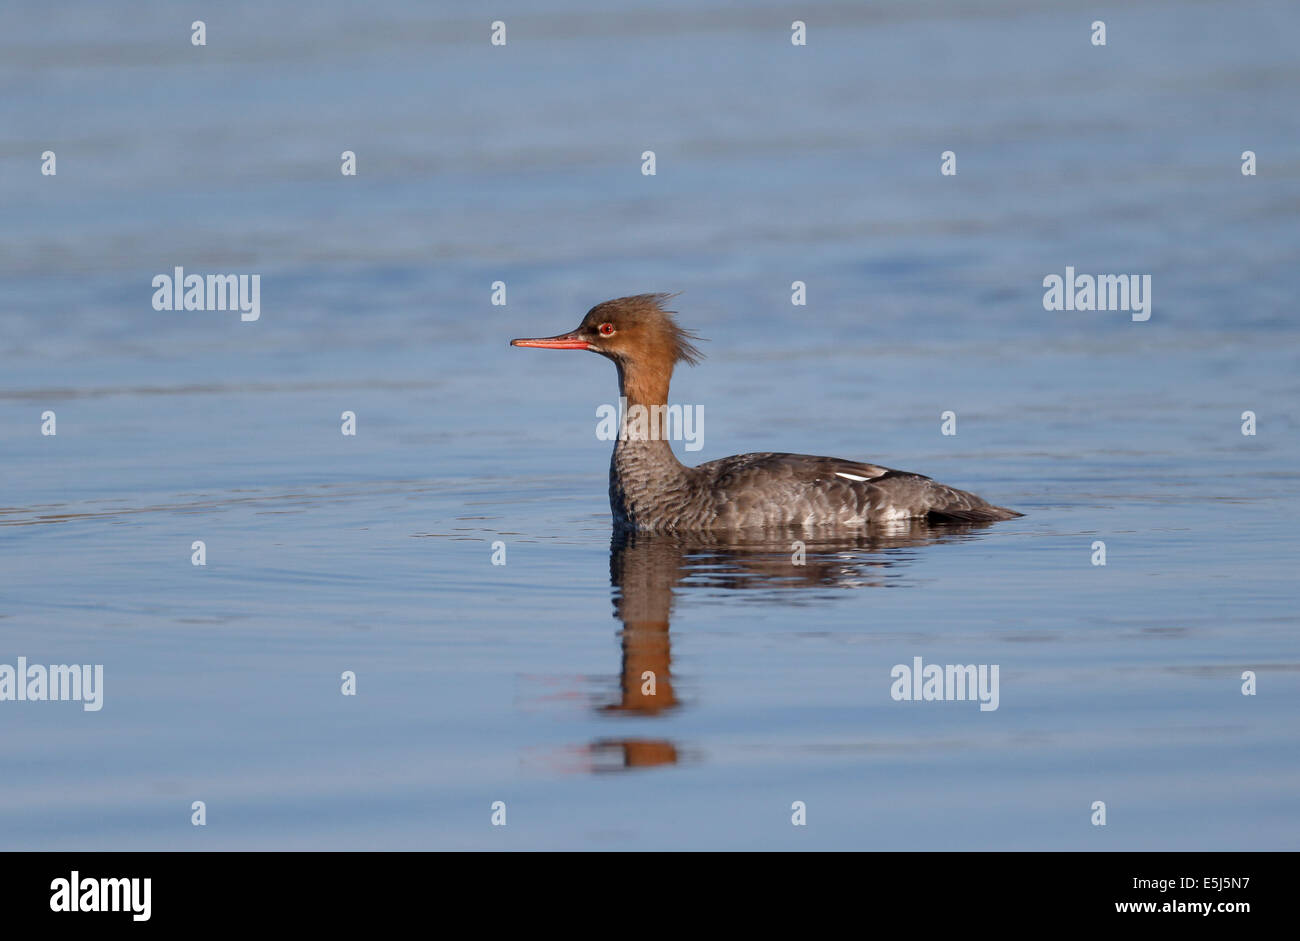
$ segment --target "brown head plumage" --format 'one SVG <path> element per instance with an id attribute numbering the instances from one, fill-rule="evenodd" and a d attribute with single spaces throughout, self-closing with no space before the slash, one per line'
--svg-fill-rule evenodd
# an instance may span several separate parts
<path id="1" fill-rule="evenodd" d="M 672 311 L 665 309 L 664 302 L 677 295 L 662 293 L 629 296 L 605 301 L 591 308 L 576 330 L 555 337 L 513 340 L 511 345 L 555 349 L 583 349 L 601 354 L 614 361 L 618 367 L 625 394 L 631 399 L 646 404 L 665 403 L 672 370 L 678 362 L 697 364 L 704 356 L 694 344 L 700 338 L 677 324 Z"/>
<path id="2" fill-rule="evenodd" d="M 591 308 L 578 329 L 595 334 L 595 351 L 616 360 L 633 361 L 640 359 L 670 360 L 672 364 L 682 361 L 694 366 L 704 357 L 693 343 L 701 338 L 679 326 L 672 312 L 663 305 L 676 294 L 654 293 L 636 295 L 605 301 Z"/>

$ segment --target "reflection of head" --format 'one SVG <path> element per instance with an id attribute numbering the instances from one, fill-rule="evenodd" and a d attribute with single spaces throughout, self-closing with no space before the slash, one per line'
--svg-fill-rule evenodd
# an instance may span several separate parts
<path id="1" fill-rule="evenodd" d="M 671 742 L 645 739 L 627 739 L 623 740 L 600 740 L 590 746 L 589 753 L 592 759 L 592 770 L 596 771 L 651 767 L 667 764 L 677 764 L 678 750 Z"/>

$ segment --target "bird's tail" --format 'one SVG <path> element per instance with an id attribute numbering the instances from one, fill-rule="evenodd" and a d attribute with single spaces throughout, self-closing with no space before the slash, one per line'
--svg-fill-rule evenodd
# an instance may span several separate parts
<path id="1" fill-rule="evenodd" d="M 1002 521 L 1024 516 L 1022 513 L 990 504 L 985 501 L 980 501 L 982 505 L 974 506 L 949 507 L 931 508 L 926 517 L 934 522 L 954 522 L 969 523 Z M 973 495 L 965 494 L 968 498 Z"/>
<path id="2" fill-rule="evenodd" d="M 974 494 L 931 481 L 930 503 L 927 515 L 928 519 L 938 522 L 949 522 L 972 523 L 1001 521 L 1023 516 L 1020 512 L 996 506 Z"/>
<path id="3" fill-rule="evenodd" d="M 898 513 L 913 518 L 925 518 L 935 522 L 972 523 L 993 522 L 1015 518 L 1024 515 L 1015 511 L 996 506 L 974 494 L 939 483 L 928 477 L 914 473 L 891 470 L 865 483 L 872 509 L 881 519 L 898 518 Z"/>

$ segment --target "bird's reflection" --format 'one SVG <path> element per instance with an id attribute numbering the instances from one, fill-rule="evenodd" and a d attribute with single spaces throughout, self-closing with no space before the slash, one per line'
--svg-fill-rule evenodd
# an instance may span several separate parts
<path id="1" fill-rule="evenodd" d="M 855 589 L 885 586 L 914 556 L 908 549 L 971 537 L 981 526 L 906 521 L 855 533 L 768 532 L 721 536 L 709 534 L 644 534 L 616 530 L 611 539 L 610 570 L 615 618 L 621 621 L 622 664 L 616 698 L 598 707 L 602 713 L 643 716 L 661 715 L 679 706 L 671 669 L 670 621 L 677 589 L 762 590 Z M 612 770 L 677 763 L 680 749 L 671 742 L 640 737 L 602 739 L 588 746 L 593 770 Z"/>

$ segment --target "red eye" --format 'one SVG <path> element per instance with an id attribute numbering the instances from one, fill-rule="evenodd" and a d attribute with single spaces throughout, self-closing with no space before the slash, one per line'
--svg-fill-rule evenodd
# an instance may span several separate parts
<path id="1" fill-rule="evenodd" d="M 602 336 L 611 336 L 615 331 L 614 326 L 610 323 L 606 322 L 599 326 L 599 331 Z"/>

